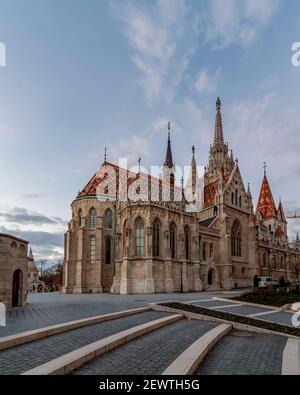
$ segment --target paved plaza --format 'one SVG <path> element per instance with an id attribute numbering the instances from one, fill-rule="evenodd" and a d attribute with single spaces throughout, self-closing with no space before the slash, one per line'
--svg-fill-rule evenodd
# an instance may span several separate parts
<path id="1" fill-rule="evenodd" d="M 147 304 L 153 302 L 174 301 L 191 302 L 196 305 L 234 313 L 280 323 L 286 325 L 291 325 L 292 313 L 284 311 L 278 311 L 262 307 L 250 306 L 237 301 L 230 301 L 216 300 L 213 298 L 220 297 L 226 298 L 230 297 L 220 293 L 202 292 L 204 293 L 170 294 L 138 295 L 87 294 L 69 295 L 64 295 L 57 293 L 30 294 L 28 298 L 28 303 L 26 307 L 10 309 L 7 313 L 7 323 L 6 327 L 0 327 L 0 337 L 2 337 L 26 331 L 66 322 L 119 311 L 147 306 Z"/>

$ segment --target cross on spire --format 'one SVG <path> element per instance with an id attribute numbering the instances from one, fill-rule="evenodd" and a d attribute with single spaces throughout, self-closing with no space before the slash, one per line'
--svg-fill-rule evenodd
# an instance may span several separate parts
<path id="1" fill-rule="evenodd" d="M 264 167 L 263 165 L 264 171 L 264 175 L 266 178 L 267 172 L 267 165 L 265 161 L 264 163 Z"/>
<path id="2" fill-rule="evenodd" d="M 107 147 L 105 147 L 104 154 L 104 163 L 106 163 L 107 159 Z"/>

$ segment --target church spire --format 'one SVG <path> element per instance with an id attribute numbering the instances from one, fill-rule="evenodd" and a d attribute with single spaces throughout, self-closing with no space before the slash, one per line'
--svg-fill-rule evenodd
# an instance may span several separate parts
<path id="1" fill-rule="evenodd" d="M 166 158 L 164 163 L 164 167 L 165 166 L 169 168 L 171 168 L 174 166 L 173 162 L 171 146 L 171 135 L 170 137 L 171 131 L 171 122 L 169 122 L 168 125 L 168 140 L 167 147 Z"/>
<path id="2" fill-rule="evenodd" d="M 224 144 L 224 140 L 222 123 L 221 106 L 221 101 L 219 97 L 218 96 L 216 103 L 216 114 L 215 127 L 214 144 Z"/>
<path id="3" fill-rule="evenodd" d="M 267 219 L 275 217 L 277 212 L 275 204 L 269 183 L 267 178 L 266 171 L 266 164 L 264 164 L 264 175 L 256 210 L 256 216 L 259 212 L 263 219 Z"/>
<path id="4" fill-rule="evenodd" d="M 197 168 L 195 156 L 195 148 L 193 145 L 192 150 L 192 159 L 191 163 L 192 179 L 192 191 L 195 195 L 196 191 L 197 175 Z"/>

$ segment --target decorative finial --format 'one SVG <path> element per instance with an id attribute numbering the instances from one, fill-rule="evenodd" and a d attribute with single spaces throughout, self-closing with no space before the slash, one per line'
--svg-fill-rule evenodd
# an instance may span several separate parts
<path id="1" fill-rule="evenodd" d="M 219 109 L 221 108 L 221 102 L 220 97 L 218 97 L 216 103 L 216 108 Z"/>
<path id="2" fill-rule="evenodd" d="M 107 147 L 105 147 L 104 154 L 104 163 L 106 163 L 107 159 Z"/>
<path id="3" fill-rule="evenodd" d="M 267 172 L 267 165 L 265 161 L 264 163 L 264 167 L 263 165 L 264 171 L 264 175 L 266 178 Z"/>
<path id="4" fill-rule="evenodd" d="M 168 125 L 168 141 L 170 141 L 171 126 L 171 122 L 169 120 Z"/>
<path id="5" fill-rule="evenodd" d="M 141 161 L 142 160 L 140 156 L 138 160 L 139 173 L 140 175 Z"/>
<path id="6" fill-rule="evenodd" d="M 195 146 L 192 146 L 192 152 L 194 156 L 195 153 Z"/>

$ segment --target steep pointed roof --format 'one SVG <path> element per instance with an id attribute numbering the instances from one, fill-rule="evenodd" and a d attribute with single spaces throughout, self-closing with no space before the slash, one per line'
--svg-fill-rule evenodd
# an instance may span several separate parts
<path id="1" fill-rule="evenodd" d="M 214 140 L 214 144 L 224 144 L 223 128 L 222 124 L 221 105 L 221 101 L 219 97 L 218 96 L 216 103 L 216 110 L 215 129 Z"/>
<path id="2" fill-rule="evenodd" d="M 264 220 L 265 219 L 271 218 L 276 216 L 276 209 L 274 201 L 269 183 L 266 175 L 265 173 L 264 178 L 262 184 L 258 201 L 256 211 L 256 216 L 259 212 Z"/>
<path id="3" fill-rule="evenodd" d="M 171 126 L 170 122 L 169 121 L 168 128 L 168 140 L 167 147 L 166 158 L 164 164 L 164 166 L 168 166 L 166 167 L 171 168 L 174 166 L 173 161 L 172 155 L 171 144 L 170 132 Z"/>
<path id="4" fill-rule="evenodd" d="M 28 258 L 31 258 L 29 259 L 34 260 L 32 249 L 33 248 L 30 248 Z"/>
<path id="5" fill-rule="evenodd" d="M 287 222 L 286 219 L 284 211 L 281 200 L 280 200 L 277 212 L 277 215 L 280 220 L 284 222 Z"/>

